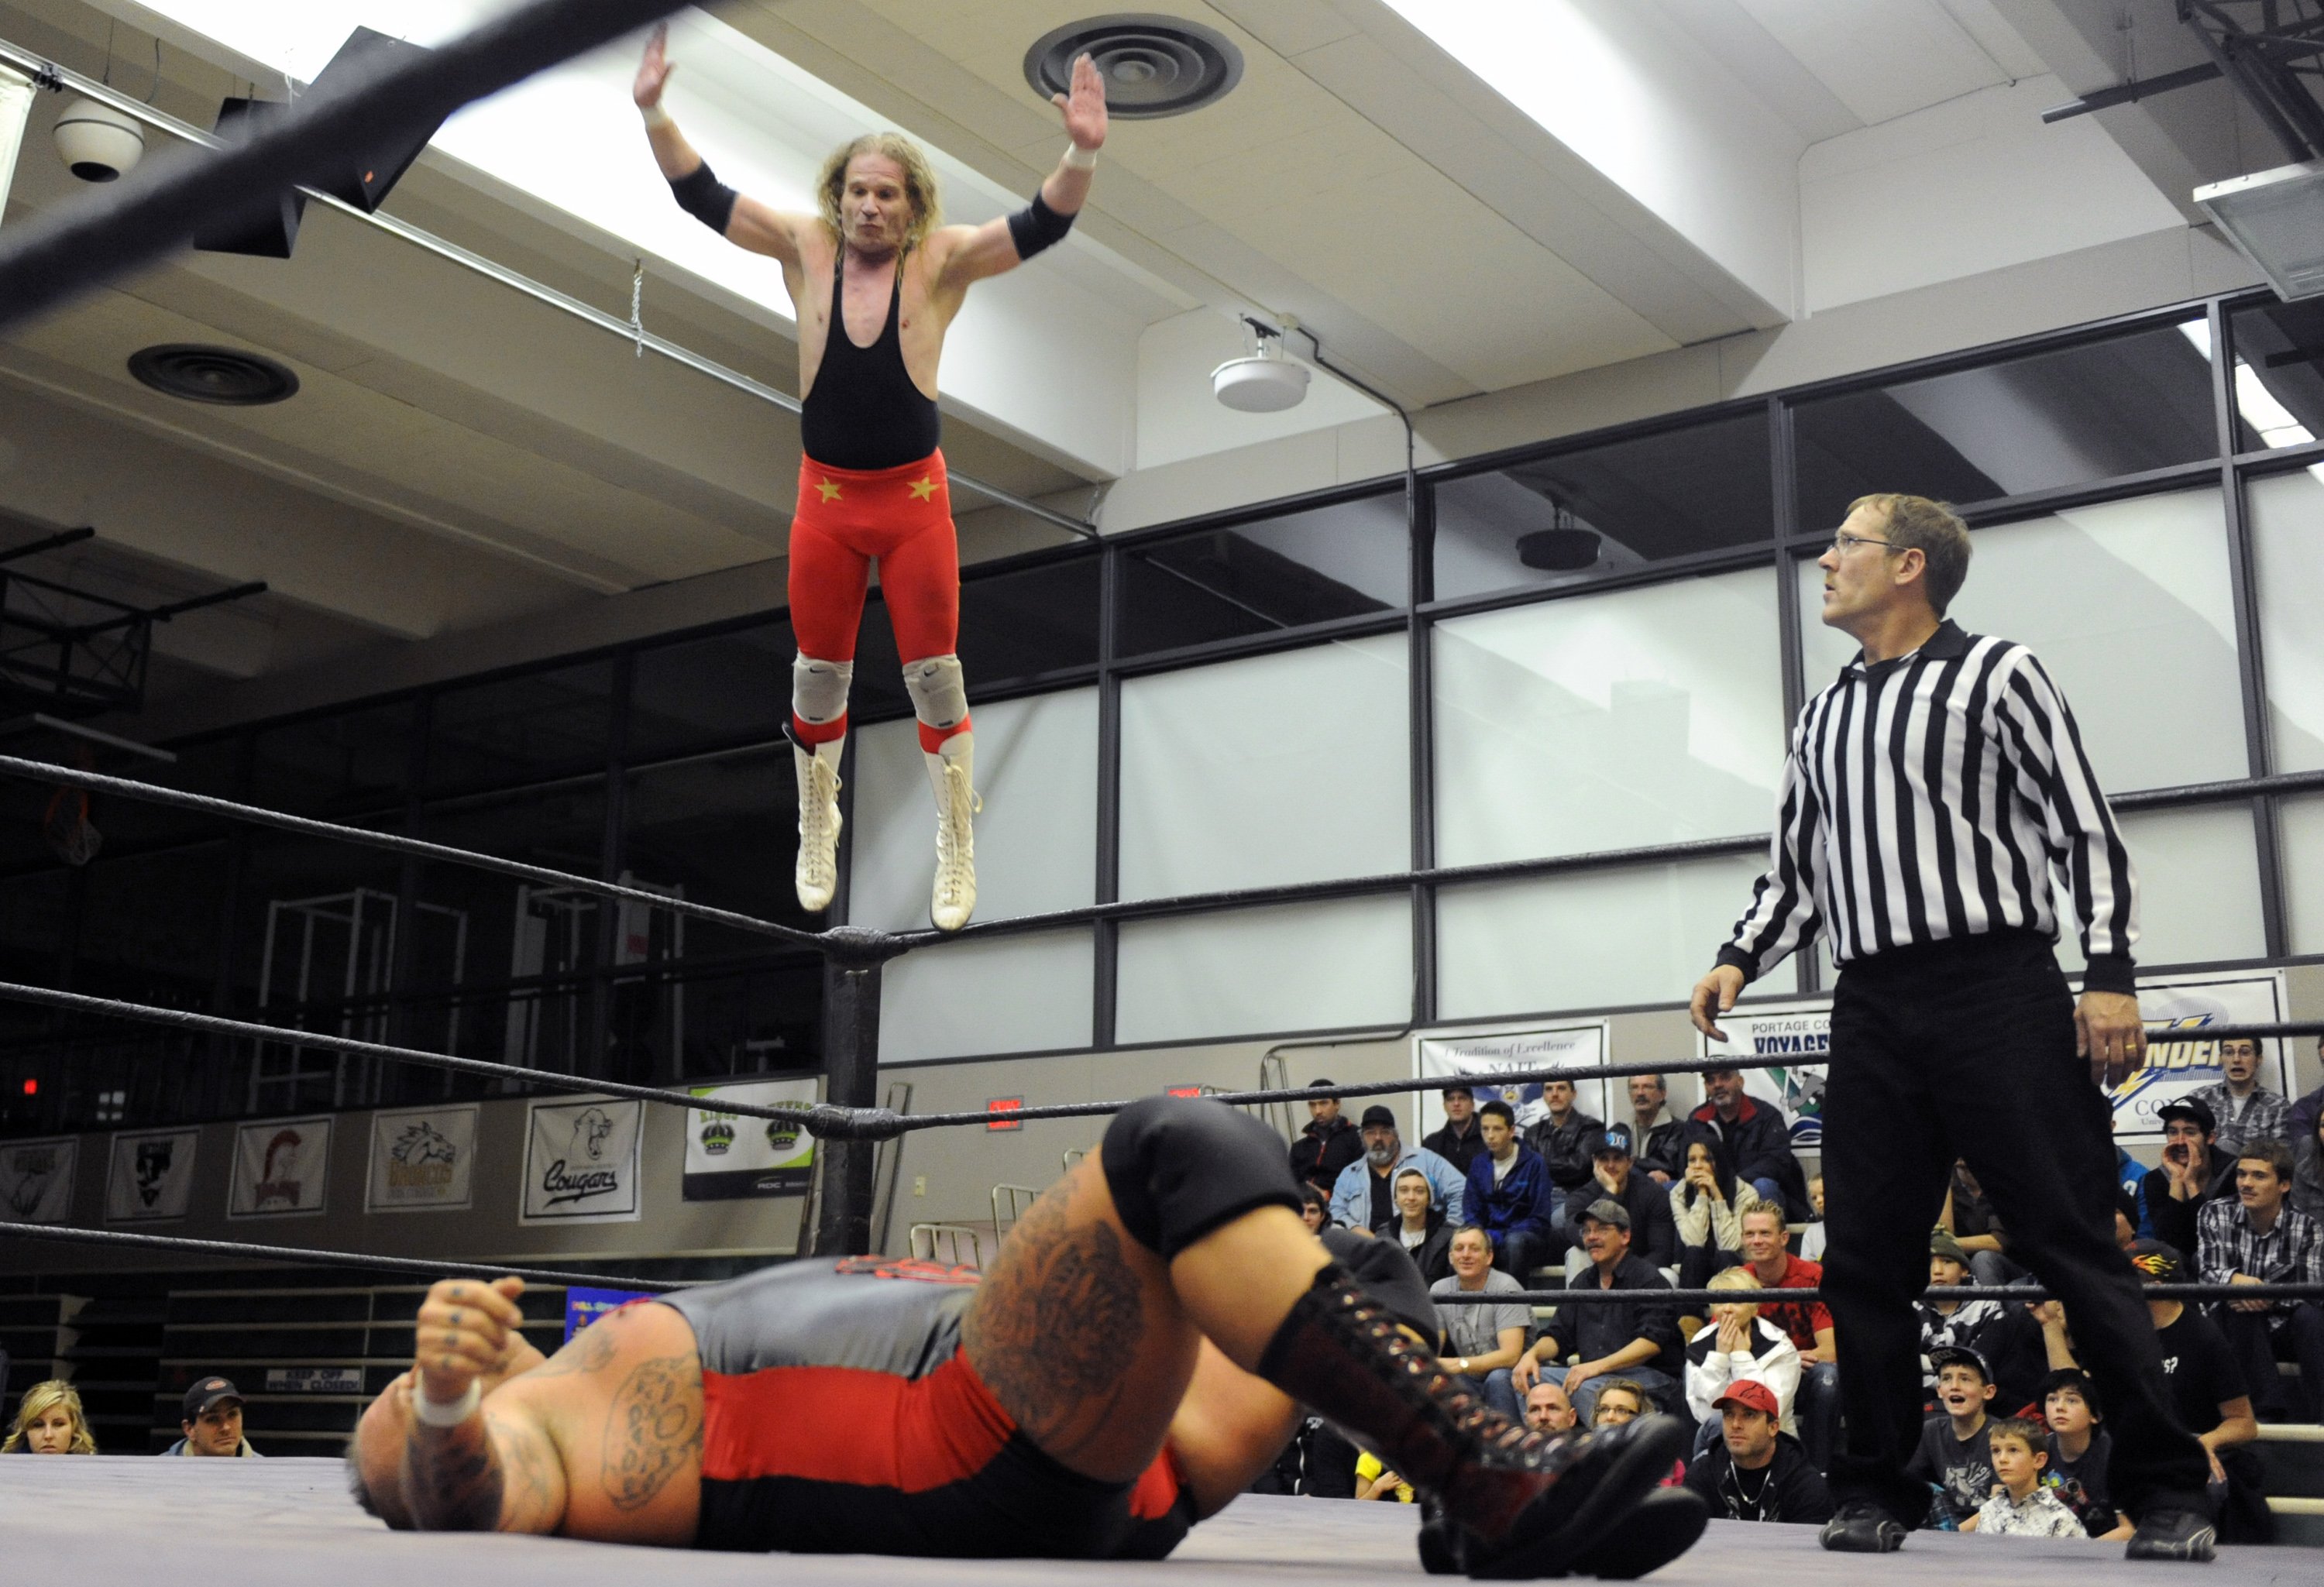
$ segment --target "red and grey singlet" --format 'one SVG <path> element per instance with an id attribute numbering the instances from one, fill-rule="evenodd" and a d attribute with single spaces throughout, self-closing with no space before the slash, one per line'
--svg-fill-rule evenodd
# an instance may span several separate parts
<path id="1" fill-rule="evenodd" d="M 732 1281 L 659 1296 L 692 1326 L 702 1364 L 705 1409 L 700 1547 L 751 1551 L 851 1552 L 965 1557 L 1164 1558 L 1185 1535 L 1194 1517 L 1168 1449 L 1133 1483 L 1105 1483 L 1070 1472 L 1024 1437 L 961 1352 L 960 1321 L 974 1292 L 976 1275 L 928 1263 L 873 1258 L 792 1262 Z"/>

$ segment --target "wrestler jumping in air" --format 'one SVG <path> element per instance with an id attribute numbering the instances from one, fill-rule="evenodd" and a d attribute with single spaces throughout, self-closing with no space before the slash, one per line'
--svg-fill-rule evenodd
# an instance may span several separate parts
<path id="1" fill-rule="evenodd" d="M 804 450 L 787 577 L 796 643 L 790 727 L 800 808 L 796 891 L 805 909 L 826 909 L 835 891 L 839 777 L 853 665 L 870 567 L 876 558 L 937 807 L 937 864 L 930 909 L 934 925 L 949 932 L 965 925 L 974 909 L 973 731 L 956 648 L 959 599 L 958 549 L 939 440 L 937 375 L 945 334 L 973 283 L 1006 272 L 1065 236 L 1087 194 L 1108 123 L 1101 78 L 1086 55 L 1075 62 L 1071 94 L 1056 96 L 1071 143 L 1026 208 L 980 226 L 941 226 L 936 180 L 921 150 L 898 133 L 858 136 L 828 157 L 817 180 L 818 215 L 781 213 L 722 185 L 663 108 L 667 29 L 657 29 L 632 88 L 658 164 L 682 208 L 737 245 L 778 260 L 798 318 Z"/>
<path id="2" fill-rule="evenodd" d="M 1410 1260 L 1383 1242 L 1342 1239 L 1353 1274 L 1305 1228 L 1279 1137 L 1219 1103 L 1155 1097 L 1118 1113 L 1099 1148 L 1011 1229 L 990 1277 L 885 1259 L 809 1259 L 625 1307 L 596 1322 L 546 1361 L 516 1333 L 518 1279 L 437 1283 L 417 1315 L 416 1364 L 366 1408 L 349 1457 L 357 1499 L 395 1527 L 512 1531 L 672 1546 L 976 1557 L 1160 1558 L 1274 1461 L 1306 1406 L 1335 1421 L 1434 1500 L 1443 1520 L 1423 1535 L 1429 1568 L 1489 1577 L 1642 1574 L 1683 1552 L 1702 1530 L 1702 1509 L 1653 1496 L 1685 1435 L 1670 1417 L 1648 1417 L 1618 1429 L 1545 1435 L 1512 1425 L 1464 1391 L 1435 1356 L 1435 1319 Z"/>

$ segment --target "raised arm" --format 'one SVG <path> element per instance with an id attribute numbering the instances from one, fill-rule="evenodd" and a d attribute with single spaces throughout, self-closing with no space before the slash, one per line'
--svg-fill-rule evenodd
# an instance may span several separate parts
<path id="1" fill-rule="evenodd" d="M 1093 179 L 1097 152 L 1107 135 L 1108 121 L 1102 80 L 1091 58 L 1084 53 L 1074 61 L 1071 92 L 1054 96 L 1070 139 L 1068 149 L 1025 209 L 979 226 L 943 228 L 932 241 L 932 259 L 943 286 L 955 292 L 980 280 L 1004 272 L 1065 237 L 1086 198 Z"/>
<path id="2" fill-rule="evenodd" d="M 566 1512 L 567 1483 L 561 1457 L 545 1423 L 521 1396 L 495 1396 L 489 1407 L 482 1403 L 484 1388 L 539 1364 L 540 1356 L 521 1338 L 519 1279 L 503 1278 L 487 1285 L 472 1280 L 443 1280 L 432 1287 L 417 1317 L 414 1369 L 401 1382 L 399 1407 L 409 1418 L 398 1486 L 405 1517 L 420 1530 L 488 1530 L 548 1535 L 558 1528 Z"/>
<path id="3" fill-rule="evenodd" d="M 783 213 L 720 183 L 706 161 L 683 135 L 661 102 L 673 65 L 667 59 L 667 24 L 657 28 L 649 43 L 633 85 L 633 99 L 642 116 L 656 163 L 682 208 L 738 246 L 775 258 L 788 268 L 799 265 L 799 234 L 813 217 Z"/>

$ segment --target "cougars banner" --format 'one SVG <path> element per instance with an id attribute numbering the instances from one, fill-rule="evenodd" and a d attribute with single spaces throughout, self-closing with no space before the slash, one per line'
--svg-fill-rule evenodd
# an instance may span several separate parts
<path id="1" fill-rule="evenodd" d="M 0 1146 L 0 1221 L 30 1223 L 64 1223 L 70 1216 L 78 1146 L 76 1137 L 12 1141 Z"/>
<path id="2" fill-rule="evenodd" d="M 228 1217 L 244 1218 L 321 1213 L 325 1211 L 332 1120 L 327 1116 L 243 1123 L 237 1129 Z"/>
<path id="3" fill-rule="evenodd" d="M 475 1103 L 375 1113 L 373 1117 L 365 1208 L 369 1213 L 466 1209 L 473 1205 L 473 1172 L 479 1110 Z"/>
<path id="4" fill-rule="evenodd" d="M 2234 1023 L 2275 1022 L 2288 1019 L 2282 971 L 2266 971 L 2142 978 L 2138 994 L 2141 1014 L 2151 1024 L 2148 1062 L 2111 1093 L 2115 1133 L 2121 1139 L 2159 1138 L 2162 1127 L 2156 1112 L 2169 1102 L 2224 1079 L 2218 1043 L 2200 1039 L 2203 1027 Z M 2292 1095 L 2289 1057 L 2281 1040 L 2262 1041 L 2258 1084 L 2282 1095 Z M 2167 1026 L 2165 1031 L 2152 1029 L 2155 1021 Z"/>
<path id="5" fill-rule="evenodd" d="M 118 1133 L 113 1137 L 107 1184 L 106 1215 L 109 1223 L 183 1218 L 189 1207 L 198 1130 L 190 1130 Z"/>
<path id="6" fill-rule="evenodd" d="M 805 1190 L 811 1176 L 816 1149 L 815 1137 L 793 1124 L 720 1112 L 719 1103 L 730 1101 L 762 1106 L 811 1105 L 819 1100 L 819 1079 L 809 1078 L 691 1088 L 706 1105 L 689 1111 L 682 1181 L 682 1198 L 694 1201 L 771 1196 Z"/>
<path id="7" fill-rule="evenodd" d="M 1795 1149 L 1820 1150 L 1822 1124 L 1821 1115 L 1830 1049 L 1831 1001 L 1829 997 L 1754 1006 L 1720 1016 L 1717 1021 L 1729 1039 L 1723 1043 L 1698 1035 L 1697 1041 L 1702 1056 L 1797 1057 L 1801 1062 L 1741 1072 L 1747 1096 L 1781 1111 Z"/>
<path id="8" fill-rule="evenodd" d="M 637 1101 L 584 1101 L 531 1103 L 528 1111 L 526 1166 L 521 1209 L 521 1223 L 635 1221 L 641 1214 L 639 1172 L 642 1103 Z"/>
<path id="9" fill-rule="evenodd" d="M 1495 1085 L 1489 1077 L 1497 1072 L 1543 1068 L 1591 1067 L 1606 1063 L 1607 1023 L 1601 1020 L 1512 1030 L 1432 1035 L 1415 1038 L 1416 1075 L 1423 1079 L 1468 1080 L 1480 1103 L 1497 1095 L 1512 1106 L 1521 1132 L 1546 1115 L 1540 1082 Z M 1429 1091 L 1420 1095 L 1414 1131 L 1405 1140 L 1416 1146 L 1422 1135 L 1444 1123 L 1440 1094 Z M 1578 1083 L 1575 1107 L 1601 1120 L 1609 1118 L 1607 1084 L 1600 1079 Z M 1399 1099 L 1392 1098 L 1350 1100 L 1346 1111 L 1356 1117 L 1374 1099 L 1395 1106 Z"/>

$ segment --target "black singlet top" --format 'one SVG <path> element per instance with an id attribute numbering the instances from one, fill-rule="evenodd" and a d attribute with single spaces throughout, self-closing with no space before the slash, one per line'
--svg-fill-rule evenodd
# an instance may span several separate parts
<path id="1" fill-rule="evenodd" d="M 907 369 L 900 346 L 900 286 L 905 260 L 899 256 L 887 318 L 880 336 L 870 347 L 857 347 L 847 332 L 842 304 L 846 249 L 843 244 L 835 261 L 832 302 L 825 352 L 802 410 L 802 441 L 807 457 L 832 468 L 881 470 L 913 463 L 936 452 L 941 438 L 937 403 L 918 390 Z"/>

